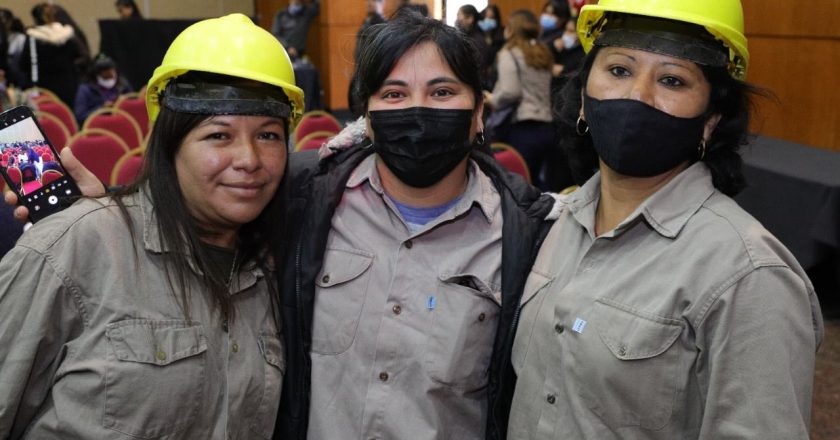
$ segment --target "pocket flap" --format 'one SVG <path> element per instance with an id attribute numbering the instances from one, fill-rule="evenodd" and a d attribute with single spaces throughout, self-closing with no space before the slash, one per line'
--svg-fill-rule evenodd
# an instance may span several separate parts
<path id="1" fill-rule="evenodd" d="M 598 318 L 598 331 L 600 338 L 616 358 L 624 360 L 638 360 L 657 356 L 663 353 L 674 343 L 681 333 L 683 328 L 682 321 L 663 317 L 635 309 L 631 307 L 609 299 L 601 298 L 596 301 L 594 311 Z"/>
<path id="2" fill-rule="evenodd" d="M 262 353 L 267 362 L 281 370 L 285 370 L 284 354 L 281 339 L 279 334 L 262 333 L 259 338 L 259 346 Z"/>
<path id="3" fill-rule="evenodd" d="M 106 325 L 106 335 L 112 347 L 117 358 L 123 361 L 146 363 L 164 366 L 184 358 L 203 353 L 207 348 L 206 340 L 203 334 L 202 328 L 199 324 L 177 320 L 165 320 L 161 321 L 136 319 L 115 322 Z"/>
<path id="4" fill-rule="evenodd" d="M 372 263 L 373 255 L 357 250 L 327 249 L 324 258 L 324 264 L 322 269 L 316 280 L 316 284 L 320 287 L 331 287 L 351 280 L 359 276 L 367 270 Z"/>
<path id="5" fill-rule="evenodd" d="M 544 274 L 536 271 L 532 269 L 528 276 L 523 290 L 523 294 L 519 305 L 524 305 L 533 298 L 536 294 L 550 283 L 554 279 Z"/>

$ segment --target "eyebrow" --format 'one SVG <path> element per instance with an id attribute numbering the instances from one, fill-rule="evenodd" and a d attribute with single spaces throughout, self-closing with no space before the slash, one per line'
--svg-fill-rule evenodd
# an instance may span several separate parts
<path id="1" fill-rule="evenodd" d="M 454 78 L 445 76 L 443 77 L 438 77 L 427 81 L 426 85 L 430 86 L 442 83 L 450 83 L 457 84 L 460 82 Z M 382 86 L 398 86 L 407 87 L 408 83 L 404 81 L 400 80 L 392 79 L 387 79 L 383 82 Z"/>

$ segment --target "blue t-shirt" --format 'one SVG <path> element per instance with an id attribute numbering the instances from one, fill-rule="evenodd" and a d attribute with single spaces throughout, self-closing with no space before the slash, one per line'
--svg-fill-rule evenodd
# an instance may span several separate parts
<path id="1" fill-rule="evenodd" d="M 454 199 L 442 205 L 431 207 L 415 207 L 403 204 L 392 198 L 389 198 L 398 210 L 409 227 L 409 229 L 412 234 L 416 232 L 428 223 L 442 215 L 461 200 L 462 194 Z"/>

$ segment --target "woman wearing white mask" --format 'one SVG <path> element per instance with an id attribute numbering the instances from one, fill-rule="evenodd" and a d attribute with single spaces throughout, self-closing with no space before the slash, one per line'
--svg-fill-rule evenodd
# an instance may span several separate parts
<path id="1" fill-rule="evenodd" d="M 132 91 L 132 87 L 119 73 L 113 60 L 104 54 L 100 54 L 94 62 L 89 80 L 79 86 L 74 103 L 74 112 L 77 120 L 81 125 L 88 116 L 99 108 L 112 106 L 120 95 Z"/>
<path id="2" fill-rule="evenodd" d="M 577 30 L 588 54 L 581 72 L 564 89 L 560 126 L 568 133 L 567 152 L 586 183 L 571 195 L 541 248 L 523 294 L 519 324 L 512 351 L 512 366 L 518 376 L 507 437 L 517 439 L 583 438 L 588 439 L 808 439 L 815 353 L 824 333 L 815 290 L 800 265 L 783 245 L 730 198 L 744 186 L 739 148 L 746 143 L 752 87 L 743 82 L 749 60 L 739 0 L 603 1 L 583 8 Z"/>

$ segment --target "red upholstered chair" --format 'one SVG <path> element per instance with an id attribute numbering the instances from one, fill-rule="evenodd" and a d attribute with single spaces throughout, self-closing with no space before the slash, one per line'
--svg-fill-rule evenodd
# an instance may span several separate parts
<path id="1" fill-rule="evenodd" d="M 520 175 L 529 183 L 532 181 L 527 164 L 521 154 L 508 144 L 496 142 L 490 145 L 495 159 L 508 170 Z"/>
<path id="2" fill-rule="evenodd" d="M 114 106 L 118 109 L 124 111 L 130 115 L 137 123 L 141 130 L 141 135 L 145 138 L 149 131 L 149 118 L 144 97 L 145 94 L 141 95 L 135 92 L 123 94 L 117 100 Z"/>
<path id="3" fill-rule="evenodd" d="M 57 101 L 61 102 L 60 98 L 56 94 L 50 90 L 45 88 L 39 87 L 30 87 L 22 92 L 34 103 L 38 104 L 37 103 L 49 101 Z"/>
<path id="4" fill-rule="evenodd" d="M 82 129 L 87 129 L 94 128 L 108 130 L 119 136 L 130 149 L 136 148 L 141 146 L 143 137 L 140 127 L 131 115 L 121 110 L 114 108 L 101 108 L 90 114 L 84 123 Z"/>
<path id="5" fill-rule="evenodd" d="M 60 120 L 71 135 L 75 134 L 78 130 L 78 126 L 74 114 L 67 105 L 60 101 L 45 100 L 40 102 L 36 102 L 39 111 L 53 115 Z"/>
<path id="6" fill-rule="evenodd" d="M 65 124 L 60 119 L 53 115 L 39 110 L 35 112 L 37 118 L 40 125 L 43 129 L 47 137 L 56 149 L 57 151 L 61 151 L 66 145 L 71 135 Z M 49 150 L 47 147 L 47 153 Z"/>
<path id="7" fill-rule="evenodd" d="M 79 160 L 86 167 L 103 182 L 109 182 L 114 167 L 117 162 L 129 149 L 120 138 L 110 131 L 96 128 L 82 129 L 81 131 L 69 139 L 68 146 Z"/>
<path id="8" fill-rule="evenodd" d="M 295 145 L 306 136 L 317 131 L 326 131 L 335 134 L 341 131 L 342 127 L 338 120 L 333 116 L 326 112 L 318 110 L 314 110 L 304 114 L 294 131 L 292 138 Z"/>
<path id="9" fill-rule="evenodd" d="M 20 186 L 22 183 L 22 175 L 20 169 L 16 167 L 11 167 L 6 170 L 7 174 L 11 180 L 16 186 Z"/>
<path id="10" fill-rule="evenodd" d="M 112 172 L 110 180 L 110 185 L 126 185 L 135 181 L 141 170 L 144 158 L 145 149 L 141 147 L 130 151 L 123 155 L 116 163 Z"/>
<path id="11" fill-rule="evenodd" d="M 49 169 L 44 171 L 41 176 L 41 184 L 46 185 L 56 180 L 60 179 L 64 175 L 60 171 L 56 170 Z"/>
<path id="12" fill-rule="evenodd" d="M 323 143 L 336 134 L 336 133 L 328 131 L 315 131 L 300 139 L 300 141 L 295 143 L 294 147 L 295 151 L 302 151 L 315 149 L 319 149 Z"/>

